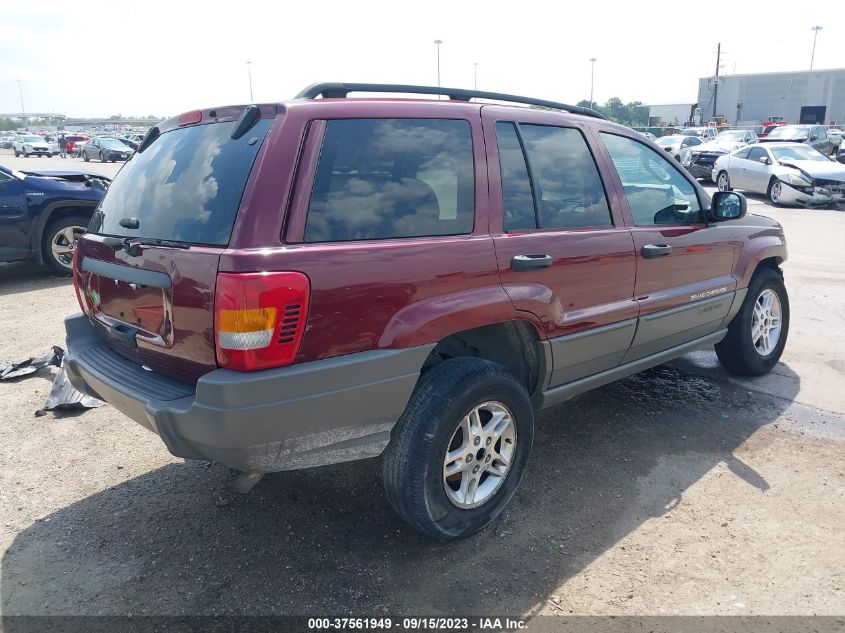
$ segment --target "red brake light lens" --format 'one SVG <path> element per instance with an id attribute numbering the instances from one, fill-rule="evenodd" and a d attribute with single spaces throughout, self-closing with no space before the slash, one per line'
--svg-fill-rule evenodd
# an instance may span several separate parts
<path id="1" fill-rule="evenodd" d="M 310 292 L 310 282 L 304 274 L 296 272 L 266 272 L 262 273 L 218 273 L 215 296 L 215 343 L 218 366 L 243 371 L 252 371 L 291 364 L 295 360 L 305 328 Z"/>
<path id="2" fill-rule="evenodd" d="M 82 297 L 79 284 L 78 261 L 79 246 L 73 249 L 72 258 L 72 272 L 73 284 L 78 302 L 82 311 L 87 313 L 85 304 Z"/>
<path id="3" fill-rule="evenodd" d="M 179 126 L 195 124 L 200 123 L 203 115 L 202 110 L 195 110 L 180 114 L 178 118 L 178 124 Z"/>

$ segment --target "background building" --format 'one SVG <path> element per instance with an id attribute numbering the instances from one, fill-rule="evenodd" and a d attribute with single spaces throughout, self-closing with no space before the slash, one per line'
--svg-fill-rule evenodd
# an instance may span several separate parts
<path id="1" fill-rule="evenodd" d="M 845 123 L 845 69 L 727 75 L 719 77 L 716 115 L 724 115 L 726 122 L 736 126 L 758 126 L 770 116 L 781 116 L 789 123 L 815 123 L 835 125 Z M 713 77 L 699 79 L 698 103 L 706 122 L 713 113 L 714 89 Z"/>
<path id="2" fill-rule="evenodd" d="M 659 126 L 662 124 L 677 125 L 681 125 L 692 120 L 696 104 L 681 103 L 679 104 L 656 104 L 648 106 L 649 114 L 648 126 Z"/>

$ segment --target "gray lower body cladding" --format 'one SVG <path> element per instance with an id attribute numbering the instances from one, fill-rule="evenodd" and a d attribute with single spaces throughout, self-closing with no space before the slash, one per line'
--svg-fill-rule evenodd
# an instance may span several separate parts
<path id="1" fill-rule="evenodd" d="M 114 353 L 99 337 L 85 315 L 66 318 L 67 343 L 66 370 L 73 385 L 83 393 L 107 401 L 129 417 L 159 435 L 171 453 L 184 458 L 210 460 L 247 472 L 270 472 L 310 467 L 380 455 L 389 440 L 390 432 L 406 406 L 416 384 L 422 366 L 433 345 L 400 350 L 377 350 L 257 372 L 240 372 L 218 369 L 200 378 L 196 385 L 187 385 L 146 370 Z"/>

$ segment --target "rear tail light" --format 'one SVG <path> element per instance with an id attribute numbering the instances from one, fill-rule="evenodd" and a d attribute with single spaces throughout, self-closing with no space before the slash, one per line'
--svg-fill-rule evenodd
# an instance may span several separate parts
<path id="1" fill-rule="evenodd" d="M 215 297 L 215 342 L 218 365 L 230 369 L 250 371 L 288 365 L 295 360 L 304 331 L 310 292 L 310 283 L 305 275 L 295 272 L 267 272 L 263 273 L 218 273 Z"/>

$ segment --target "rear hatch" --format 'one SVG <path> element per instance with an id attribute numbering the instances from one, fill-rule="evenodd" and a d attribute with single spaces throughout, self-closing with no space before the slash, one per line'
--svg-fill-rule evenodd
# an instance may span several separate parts
<path id="1" fill-rule="evenodd" d="M 150 369 L 184 382 L 191 382 L 216 367 L 214 336 L 214 296 L 219 257 L 228 244 L 251 169 L 275 114 L 275 107 L 260 107 L 260 117 L 248 116 L 244 107 L 197 111 L 165 122 L 152 130 L 141 149 L 115 177 L 76 252 L 75 280 L 80 303 L 108 345 L 120 354 Z"/>

